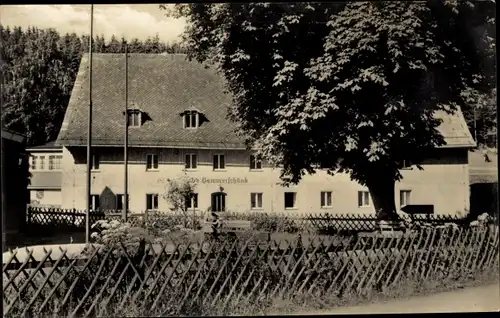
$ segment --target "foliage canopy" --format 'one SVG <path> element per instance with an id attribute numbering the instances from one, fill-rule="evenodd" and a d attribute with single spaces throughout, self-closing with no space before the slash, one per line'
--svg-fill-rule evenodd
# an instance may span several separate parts
<path id="1" fill-rule="evenodd" d="M 415 2 L 380 1 L 374 2 L 349 1 L 330 3 L 303 2 L 299 3 L 242 3 L 161 5 L 168 15 L 186 18 L 187 22 L 184 38 L 190 57 L 200 62 L 211 62 L 227 80 L 227 88 L 235 99 L 229 115 L 250 147 L 256 149 L 259 155 L 282 168 L 281 178 L 286 183 L 297 183 L 306 173 L 314 173 L 318 167 L 327 168 L 329 173 L 346 172 L 355 180 L 369 188 L 376 210 L 382 218 L 395 216 L 394 184 L 402 177 L 400 171 L 404 161 L 419 162 L 436 147 L 444 144 L 443 137 L 436 129 L 440 123 L 434 116 L 436 109 L 451 112 L 477 103 L 479 98 L 493 89 L 496 71 L 495 54 L 495 2 L 448 1 L 436 0 Z"/>

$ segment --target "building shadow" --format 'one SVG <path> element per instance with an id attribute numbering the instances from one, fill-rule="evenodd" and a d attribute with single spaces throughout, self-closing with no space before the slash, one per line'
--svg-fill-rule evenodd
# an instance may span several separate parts
<path id="1" fill-rule="evenodd" d="M 475 219 L 483 213 L 487 213 L 498 217 L 498 182 L 493 182 L 489 183 L 476 183 L 470 185 L 470 214 L 473 219 Z"/>

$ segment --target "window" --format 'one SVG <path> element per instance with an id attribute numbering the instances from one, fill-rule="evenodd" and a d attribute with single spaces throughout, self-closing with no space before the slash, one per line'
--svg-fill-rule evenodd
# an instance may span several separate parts
<path id="1" fill-rule="evenodd" d="M 124 194 L 116 194 L 116 209 L 119 210 L 123 210 L 124 206 Z"/>
<path id="2" fill-rule="evenodd" d="M 157 170 L 158 168 L 158 156 L 155 154 L 148 154 L 147 157 L 147 163 L 146 170 Z"/>
<path id="3" fill-rule="evenodd" d="M 197 128 L 199 125 L 199 116 L 198 112 L 194 111 L 186 111 L 184 114 L 184 128 Z"/>
<path id="4" fill-rule="evenodd" d="M 217 193 L 212 193 L 212 201 L 211 208 L 213 212 L 224 212 L 225 210 L 225 198 L 226 194 L 222 192 L 215 192 Z"/>
<path id="5" fill-rule="evenodd" d="M 213 156 L 213 169 L 216 170 L 221 170 L 225 169 L 225 159 L 224 155 L 218 154 Z"/>
<path id="6" fill-rule="evenodd" d="M 50 157 L 49 155 L 49 170 L 60 170 L 61 168 L 61 162 L 62 156 L 51 155 Z"/>
<path id="7" fill-rule="evenodd" d="M 37 158 L 39 157 L 35 156 L 31 156 L 31 160 L 30 169 L 32 170 L 36 170 L 37 168 Z"/>
<path id="8" fill-rule="evenodd" d="M 285 209 L 291 209 L 296 208 L 296 192 L 285 192 L 284 195 L 284 201 Z"/>
<path id="9" fill-rule="evenodd" d="M 366 207 L 370 206 L 370 196 L 369 191 L 358 191 L 358 207 Z"/>
<path id="10" fill-rule="evenodd" d="M 95 211 L 99 209 L 100 204 L 99 195 L 91 195 L 90 198 L 90 209 L 93 211 Z"/>
<path id="11" fill-rule="evenodd" d="M 193 193 L 192 197 L 190 199 L 186 199 L 186 208 L 189 209 L 194 209 L 198 208 L 198 195 L 197 193 Z"/>
<path id="12" fill-rule="evenodd" d="M 332 207 L 332 192 L 330 191 L 328 192 L 321 192 L 321 207 L 324 208 Z"/>
<path id="13" fill-rule="evenodd" d="M 410 201 L 411 195 L 411 190 L 401 190 L 400 193 L 400 205 L 401 207 L 407 205 L 411 204 L 411 199 Z"/>
<path id="14" fill-rule="evenodd" d="M 141 125 L 141 114 L 140 110 L 134 109 L 129 109 L 127 118 L 128 120 L 128 125 L 131 127 L 140 127 Z"/>
<path id="15" fill-rule="evenodd" d="M 149 210 L 153 210 L 158 209 L 158 194 L 147 194 L 146 197 L 146 209 Z"/>
<path id="16" fill-rule="evenodd" d="M 186 154 L 185 161 L 185 168 L 193 170 L 197 168 L 197 158 L 196 154 Z"/>
<path id="17" fill-rule="evenodd" d="M 45 168 L 45 156 L 40 156 L 39 158 L 40 160 L 39 165 L 38 169 L 39 167 L 39 170 L 44 170 Z"/>
<path id="18" fill-rule="evenodd" d="M 93 170 L 99 170 L 100 163 L 99 156 L 100 155 L 94 154 L 92 155 L 91 168 Z"/>
<path id="19" fill-rule="evenodd" d="M 255 155 L 251 155 L 250 158 L 250 169 L 253 170 L 258 170 L 262 169 L 262 164 L 261 160 L 256 157 Z"/>
<path id="20" fill-rule="evenodd" d="M 262 202 L 263 194 L 261 193 L 251 193 L 251 209 L 262 209 L 263 205 Z"/>

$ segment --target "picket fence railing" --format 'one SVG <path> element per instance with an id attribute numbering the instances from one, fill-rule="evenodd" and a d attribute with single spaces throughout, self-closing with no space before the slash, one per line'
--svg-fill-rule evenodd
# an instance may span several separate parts
<path id="1" fill-rule="evenodd" d="M 317 238 L 304 245 L 299 239 L 289 242 L 256 242 L 253 238 L 218 241 L 205 241 L 201 243 L 177 242 L 148 243 L 143 250 L 140 245 L 90 246 L 84 257 L 75 258 L 66 250 L 27 251 L 23 257 L 18 250 L 12 251 L 3 266 L 3 288 L 4 316 L 39 316 L 49 314 L 60 316 L 113 316 L 192 315 L 223 314 L 242 306 L 249 308 L 266 300 L 278 297 L 289 298 L 306 295 L 316 297 L 327 295 L 359 294 L 386 290 L 409 281 L 420 282 L 428 280 L 441 281 L 460 279 L 484 270 L 498 268 L 499 228 L 480 227 L 465 229 L 428 229 L 401 237 L 367 237 L 362 240 L 352 236 L 349 242 L 337 243 Z"/>

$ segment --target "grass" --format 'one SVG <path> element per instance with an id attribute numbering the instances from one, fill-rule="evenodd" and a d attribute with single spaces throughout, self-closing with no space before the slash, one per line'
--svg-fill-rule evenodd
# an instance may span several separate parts
<path id="1" fill-rule="evenodd" d="M 466 279 L 452 280 L 433 280 L 423 281 L 416 279 L 411 279 L 403 280 L 397 285 L 388 290 L 376 292 L 374 291 L 364 294 L 349 293 L 339 297 L 333 294 L 321 296 L 305 295 L 300 296 L 294 299 L 281 299 L 277 298 L 272 300 L 268 308 L 262 308 L 254 312 L 247 312 L 248 315 L 258 314 L 271 315 L 279 315 L 322 310 L 348 306 L 356 306 L 360 305 L 384 302 L 393 299 L 399 299 L 399 300 L 422 295 L 426 295 L 489 284 L 496 281 L 498 282 L 500 278 L 499 272 L 495 269 L 483 272 L 476 273 Z"/>

